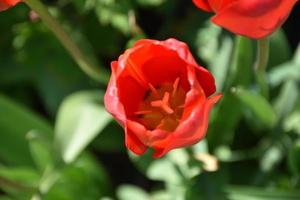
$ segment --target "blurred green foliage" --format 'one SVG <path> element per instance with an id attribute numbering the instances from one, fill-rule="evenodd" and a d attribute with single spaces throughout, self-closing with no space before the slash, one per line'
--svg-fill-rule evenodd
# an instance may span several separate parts
<path id="1" fill-rule="evenodd" d="M 209 22 L 209 15 L 196 9 L 190 1 L 169 0 L 60 0 L 45 2 L 52 13 L 93 61 L 108 70 L 111 61 L 115 59 L 137 39 L 147 37 L 156 39 L 177 38 L 188 43 L 199 63 L 207 67 L 214 74 L 218 91 L 225 94 L 212 113 L 207 138 L 190 148 L 174 150 L 164 157 L 156 160 L 151 158 L 151 151 L 140 157 L 127 152 L 124 146 L 123 130 L 105 111 L 102 100 L 105 86 L 89 79 L 78 67 L 55 37 L 39 19 L 32 19 L 29 8 L 22 4 L 0 14 L 0 200 L 20 199 L 73 200 L 107 200 L 111 199 L 128 200 L 258 200 L 300 200 L 300 100 L 299 93 L 300 71 L 300 46 L 295 52 L 291 49 L 284 32 L 280 30 L 271 37 L 271 52 L 267 75 L 271 92 L 270 99 L 266 99 L 259 94 L 252 67 L 254 63 L 256 46 L 254 41 L 241 37 L 236 37 Z M 218 159 L 217 171 L 209 172 L 208 167 L 213 167 Z"/>

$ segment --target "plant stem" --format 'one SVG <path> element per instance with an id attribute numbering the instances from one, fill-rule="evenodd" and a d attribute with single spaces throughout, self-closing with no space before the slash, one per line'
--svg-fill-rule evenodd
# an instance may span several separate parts
<path id="1" fill-rule="evenodd" d="M 257 56 L 254 68 L 256 75 L 256 79 L 260 89 L 261 94 L 267 99 L 268 99 L 269 95 L 269 91 L 268 84 L 266 76 L 266 68 L 268 63 L 269 57 L 269 38 L 265 38 L 258 40 L 257 55 Z"/>
<path id="2" fill-rule="evenodd" d="M 41 0 L 24 0 L 24 1 L 32 10 L 36 12 L 43 21 L 54 34 L 66 49 L 76 62 L 82 70 L 84 72 L 90 77 L 94 79 L 95 81 L 100 82 L 105 84 L 108 82 L 108 78 L 105 73 L 106 72 L 101 73 L 97 66 L 94 65 L 84 54 L 80 49 L 63 29 L 59 23 L 51 16 L 48 10 L 40 1 Z"/>

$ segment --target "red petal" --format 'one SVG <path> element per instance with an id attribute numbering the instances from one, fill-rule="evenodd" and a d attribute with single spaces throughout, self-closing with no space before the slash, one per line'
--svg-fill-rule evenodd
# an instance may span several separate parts
<path id="1" fill-rule="evenodd" d="M 206 97 L 208 97 L 213 94 L 214 94 L 216 90 L 215 81 L 214 77 L 212 75 L 209 71 L 202 67 L 195 67 L 196 71 L 195 70 L 197 79 L 198 80 L 202 88 L 205 93 Z"/>
<path id="2" fill-rule="evenodd" d="M 208 2 L 208 0 L 193 0 L 194 4 L 199 8 L 204 10 L 208 12 L 212 12 L 212 8 L 210 6 Z"/>
<path id="3" fill-rule="evenodd" d="M 125 144 L 127 148 L 133 152 L 138 155 L 142 155 L 147 149 L 147 146 L 146 146 L 136 137 L 134 133 L 132 133 L 130 129 L 126 128 L 125 133 Z"/>
<path id="4" fill-rule="evenodd" d="M 297 0 L 251 0 L 253 1 L 245 0 L 240 0 L 234 2 L 220 10 L 212 20 L 215 23 L 237 34 L 243 35 L 251 38 L 258 39 L 265 37 L 271 34 L 282 25 L 289 15 L 293 7 Z"/>
<path id="5" fill-rule="evenodd" d="M 20 2 L 20 0 L 1 0 L 0 3 L 0 11 L 6 10 L 7 9 L 11 7 L 16 5 L 16 4 Z"/>
<path id="6" fill-rule="evenodd" d="M 173 149 L 182 147 L 189 146 L 198 142 L 205 136 L 207 130 L 209 119 L 209 113 L 213 106 L 223 95 L 219 94 L 208 99 L 204 103 L 199 101 L 199 106 L 195 107 L 189 118 L 181 123 L 174 133 L 173 133 L 168 137 L 163 140 L 159 141 L 153 143 L 153 147 L 155 150 L 153 157 L 157 158 L 163 156 L 169 151 Z"/>
<path id="7" fill-rule="evenodd" d="M 117 86 L 116 80 L 118 76 L 117 72 L 118 68 L 118 63 L 119 62 L 115 61 L 111 63 L 111 69 L 112 71 L 109 83 L 104 97 L 104 101 L 105 107 L 109 113 L 111 113 L 123 127 L 124 127 L 126 119 L 124 108 L 120 101 L 118 93 L 119 90 Z"/>

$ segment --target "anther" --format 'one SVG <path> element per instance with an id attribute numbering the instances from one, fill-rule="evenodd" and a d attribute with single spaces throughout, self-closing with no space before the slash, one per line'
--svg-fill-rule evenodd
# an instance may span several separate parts
<path id="1" fill-rule="evenodd" d="M 178 78 L 180 77 L 176 78 L 175 82 L 173 84 L 173 89 L 172 96 L 174 96 L 175 95 L 179 84 L 180 78 Z"/>
<path id="2" fill-rule="evenodd" d="M 151 106 L 156 107 L 160 107 L 168 114 L 173 114 L 174 112 L 174 111 L 169 105 L 169 101 L 170 95 L 167 91 L 164 95 L 162 100 L 154 101 L 151 102 Z"/>

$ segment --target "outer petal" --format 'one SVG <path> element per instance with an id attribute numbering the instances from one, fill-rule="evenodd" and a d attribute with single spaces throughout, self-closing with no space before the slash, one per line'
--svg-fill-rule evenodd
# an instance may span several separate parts
<path id="1" fill-rule="evenodd" d="M 133 152 L 138 155 L 142 155 L 147 149 L 147 146 L 143 144 L 131 130 L 126 127 L 125 132 L 125 144 L 127 148 Z"/>
<path id="2" fill-rule="evenodd" d="M 271 34 L 282 25 L 289 15 L 293 7 L 297 0 L 250 0 L 239 0 L 234 2 L 227 6 L 223 7 L 213 18 L 213 22 L 237 34 L 243 35 L 251 38 L 258 39 L 265 37 Z"/>
<path id="3" fill-rule="evenodd" d="M 216 90 L 215 81 L 211 73 L 203 67 L 198 65 L 191 53 L 188 46 L 184 43 L 172 38 L 163 42 L 166 46 L 177 52 L 180 57 L 187 62 L 192 65 L 195 66 L 197 78 L 199 82 L 207 97 L 213 94 Z"/>
<path id="4" fill-rule="evenodd" d="M 210 111 L 215 103 L 223 96 L 219 94 L 208 99 L 204 102 L 199 101 L 199 106 L 195 107 L 193 111 L 188 119 L 181 123 L 174 133 L 165 139 L 160 141 L 155 142 L 152 146 L 155 150 L 153 157 L 157 158 L 163 156 L 169 151 L 173 149 L 188 146 L 196 143 L 200 141 L 206 134 L 209 120 L 209 115 Z"/>
<path id="5" fill-rule="evenodd" d="M 207 97 L 213 94 L 216 90 L 215 81 L 211 73 L 207 70 L 201 66 L 198 65 L 190 51 L 188 46 L 183 42 L 177 40 L 173 38 L 163 41 L 159 41 L 146 39 L 138 41 L 135 45 L 135 47 L 148 44 L 156 44 L 164 46 L 166 48 L 170 49 L 178 54 L 180 58 L 189 64 L 195 66 L 197 75 L 197 78 Z"/>
<path id="6" fill-rule="evenodd" d="M 210 6 L 208 2 L 208 0 L 193 0 L 193 3 L 199 8 L 203 10 L 208 12 L 212 12 L 212 8 Z"/>
<path id="7" fill-rule="evenodd" d="M 3 11 L 15 5 L 21 1 L 19 0 L 0 0 L 0 11 Z"/>
<path id="8" fill-rule="evenodd" d="M 109 113 L 111 113 L 122 126 L 124 127 L 126 120 L 126 118 L 124 108 L 120 101 L 118 94 L 117 79 L 118 74 L 117 73 L 118 67 L 118 63 L 119 62 L 115 61 L 111 63 L 111 67 L 112 71 L 110 80 L 104 97 L 104 101 L 105 107 Z"/>

